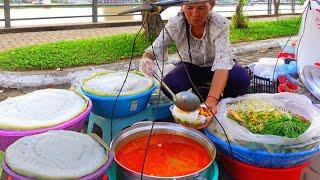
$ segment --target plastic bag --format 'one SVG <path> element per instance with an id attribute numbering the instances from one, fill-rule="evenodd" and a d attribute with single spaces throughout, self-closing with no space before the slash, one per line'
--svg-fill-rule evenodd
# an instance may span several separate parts
<path id="1" fill-rule="evenodd" d="M 255 75 L 260 77 L 267 78 L 271 80 L 272 80 L 275 69 L 275 67 L 280 67 L 278 66 L 284 65 L 284 61 L 283 59 L 271 58 L 260 58 L 258 62 L 254 63 L 253 72 Z"/>
<path id="2" fill-rule="evenodd" d="M 292 93 L 280 93 L 276 94 L 250 94 L 235 98 L 227 98 L 220 101 L 217 107 L 218 109 L 216 116 L 226 132 L 231 142 L 248 148 L 252 150 L 264 150 L 270 152 L 295 152 L 308 150 L 319 146 L 320 138 L 320 115 L 319 111 L 306 96 Z M 290 138 L 271 135 L 254 134 L 246 128 L 242 126 L 237 122 L 227 117 L 228 111 L 227 103 L 231 103 L 246 99 L 251 99 L 256 98 L 265 100 L 271 103 L 275 106 L 281 109 L 292 112 L 305 118 L 311 122 L 309 128 L 297 138 Z M 220 125 L 212 123 L 209 129 L 212 133 L 223 139 L 226 139 L 224 134 Z"/>

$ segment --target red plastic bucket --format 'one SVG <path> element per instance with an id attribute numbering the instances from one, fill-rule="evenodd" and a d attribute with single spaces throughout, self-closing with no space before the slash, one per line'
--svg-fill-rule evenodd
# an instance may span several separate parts
<path id="1" fill-rule="evenodd" d="M 232 158 L 222 153 L 218 153 L 218 158 L 220 163 L 224 168 L 225 171 L 230 175 L 236 179 L 241 180 L 283 180 L 287 179 L 294 180 L 299 180 L 300 178 L 301 173 L 304 168 L 310 164 L 310 162 L 305 163 L 301 165 L 289 168 L 277 169 L 268 168 L 256 167 L 242 162 L 235 159 L 234 160 L 234 168 L 233 166 L 233 162 Z"/>

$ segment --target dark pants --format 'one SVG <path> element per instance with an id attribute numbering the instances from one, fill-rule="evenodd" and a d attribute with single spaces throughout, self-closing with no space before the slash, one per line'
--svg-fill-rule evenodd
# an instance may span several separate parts
<path id="1" fill-rule="evenodd" d="M 182 62 L 177 64 L 175 68 L 169 73 L 165 76 L 164 80 L 169 87 L 170 87 L 175 94 L 179 92 L 189 90 L 192 86 L 186 73 L 185 69 L 186 68 L 193 82 L 200 94 L 203 98 L 205 100 L 209 90 L 212 78 L 215 73 L 211 71 L 211 67 L 200 67 L 190 63 L 184 63 L 185 67 Z M 246 94 L 249 86 L 250 80 L 249 76 L 246 70 L 241 66 L 237 62 L 230 71 L 229 69 L 229 74 L 226 86 L 223 93 L 223 98 L 230 97 L 234 97 Z M 170 94 L 166 90 L 162 88 L 162 91 L 170 98 L 171 98 Z M 197 92 L 194 90 L 193 88 L 193 92 Z"/>

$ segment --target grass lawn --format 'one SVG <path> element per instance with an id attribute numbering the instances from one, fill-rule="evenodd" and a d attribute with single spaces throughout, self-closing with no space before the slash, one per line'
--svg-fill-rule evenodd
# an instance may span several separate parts
<path id="1" fill-rule="evenodd" d="M 0 69 L 12 71 L 23 70 L 36 70 L 47 69 L 66 68 L 86 65 L 103 64 L 115 62 L 119 60 L 130 58 L 132 46 L 135 34 L 123 34 L 112 36 L 99 38 L 95 38 L 83 40 L 63 41 L 42 45 L 37 45 L 21 48 L 17 48 L 0 53 Z M 254 22 L 249 22 L 249 28 L 245 29 L 239 29 L 231 28 L 231 42 L 235 43 L 247 41 L 261 40 L 266 39 L 294 35 L 298 34 L 299 27 L 299 18 L 291 18 L 274 21 Z M 141 56 L 146 48 L 150 45 L 150 40 L 142 35 L 139 35 L 136 42 L 133 55 L 137 57 Z M 171 53 L 175 52 L 174 44 L 169 50 Z"/>

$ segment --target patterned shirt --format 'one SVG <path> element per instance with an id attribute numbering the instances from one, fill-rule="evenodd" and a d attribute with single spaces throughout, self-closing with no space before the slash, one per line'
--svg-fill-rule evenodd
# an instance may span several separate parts
<path id="1" fill-rule="evenodd" d="M 170 42 L 174 41 L 183 61 L 195 64 L 201 67 L 208 67 L 212 66 L 211 70 L 214 71 L 217 69 L 231 70 L 234 64 L 232 51 L 232 47 L 229 41 L 230 25 L 228 19 L 212 11 L 211 11 L 207 20 L 206 23 L 203 35 L 200 39 L 193 36 L 191 33 L 192 26 L 190 25 L 189 34 L 190 32 L 190 50 L 192 58 L 192 63 L 191 61 L 189 56 L 188 47 L 188 39 L 186 33 L 185 18 L 181 12 L 176 16 L 171 18 L 165 26 L 165 27 L 157 38 L 153 43 L 154 44 L 144 51 L 153 54 L 156 60 L 167 60 L 167 48 Z"/>

